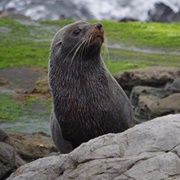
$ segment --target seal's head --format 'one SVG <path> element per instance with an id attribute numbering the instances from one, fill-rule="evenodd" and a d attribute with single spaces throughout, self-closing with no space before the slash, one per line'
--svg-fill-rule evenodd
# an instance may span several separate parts
<path id="1" fill-rule="evenodd" d="M 67 60 L 72 61 L 77 58 L 80 62 L 80 59 L 92 59 L 93 56 L 99 56 L 100 52 L 100 49 L 104 40 L 104 31 L 103 26 L 99 23 L 94 24 L 90 24 L 86 22 L 77 22 L 66 26 L 58 31 L 53 40 L 52 44 L 52 48 L 50 48 L 54 51 L 51 53 L 51 57 L 54 61 L 58 61 L 58 65 L 61 61 L 69 63 Z"/>

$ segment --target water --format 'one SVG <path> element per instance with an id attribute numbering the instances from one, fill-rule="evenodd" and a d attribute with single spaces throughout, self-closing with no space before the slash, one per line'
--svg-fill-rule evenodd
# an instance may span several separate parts
<path id="1" fill-rule="evenodd" d="M 1 0 L 0 5 L 0 10 L 13 12 L 14 13 L 19 13 L 32 18 L 33 20 L 46 19 L 54 20 L 59 19 L 86 19 L 109 20 L 119 20 L 125 18 L 136 19 L 142 21 L 149 21 L 149 11 L 154 9 L 154 4 L 162 2 L 163 3 L 172 9 L 175 14 L 180 11 L 180 0 L 150 0 L 146 1 L 142 0 L 115 0 L 111 1 L 107 0 L 101 1 L 103 0 L 67 0 L 69 1 L 63 0 Z"/>
<path id="2" fill-rule="evenodd" d="M 10 122 L 0 123 L 0 127 L 7 131 L 18 132 L 26 133 L 30 134 L 36 132 L 43 132 L 47 134 L 50 134 L 49 126 L 50 128 L 49 118 L 42 119 L 38 118 L 33 118 L 33 119 L 29 117 L 21 117 L 18 122 Z"/>

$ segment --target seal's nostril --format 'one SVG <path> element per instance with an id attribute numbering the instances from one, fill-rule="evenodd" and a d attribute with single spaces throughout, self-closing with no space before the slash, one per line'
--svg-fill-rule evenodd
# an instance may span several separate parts
<path id="1" fill-rule="evenodd" d="M 102 28 L 102 24 L 101 23 L 97 23 L 96 26 L 99 30 Z"/>

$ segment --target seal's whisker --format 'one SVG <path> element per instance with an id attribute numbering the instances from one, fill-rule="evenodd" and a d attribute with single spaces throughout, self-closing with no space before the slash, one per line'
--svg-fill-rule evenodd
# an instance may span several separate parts
<path id="1" fill-rule="evenodd" d="M 78 42 L 67 55 L 64 59 L 63 62 L 64 63 L 73 50 L 80 44 Z"/>
<path id="2" fill-rule="evenodd" d="M 87 37 L 86 40 L 82 46 L 81 50 L 79 54 L 79 60 L 83 55 L 83 53 L 85 53 L 87 45 L 87 44 L 89 37 Z"/>
<path id="3" fill-rule="evenodd" d="M 89 46 L 92 39 L 92 33 L 89 38 L 88 45 Z"/>
<path id="4" fill-rule="evenodd" d="M 66 56 L 63 61 L 64 64 L 65 61 L 73 50 L 80 45 L 81 42 L 78 42 L 71 50 Z"/>
<path id="5" fill-rule="evenodd" d="M 89 37 L 87 35 L 86 39 L 82 45 L 81 49 L 80 50 L 78 58 L 80 59 L 83 55 L 85 52 L 86 54 L 86 49 L 88 48 L 85 48 L 89 46 L 88 45 Z"/>
<path id="6" fill-rule="evenodd" d="M 71 64 L 74 59 L 77 53 L 83 44 L 86 40 L 85 38 L 81 43 L 80 45 L 79 43 L 79 45 L 75 51 L 72 58 L 71 62 Z"/>
<path id="7" fill-rule="evenodd" d="M 79 50 L 81 51 L 82 46 L 85 44 L 88 38 L 88 34 L 83 40 L 84 41 L 81 41 L 79 45 L 74 53 L 74 54 L 72 58 L 73 61 L 76 55 Z"/>
<path id="8" fill-rule="evenodd" d="M 90 44 L 90 43 L 92 39 L 92 34 L 90 34 L 87 45 L 89 48 Z"/>
<path id="9" fill-rule="evenodd" d="M 77 48 L 73 55 L 72 60 L 73 62 L 75 55 L 76 57 L 76 55 L 78 51 L 81 47 L 86 41 L 91 33 L 89 33 L 84 37 L 83 41 L 78 42 L 74 48 L 69 52 L 65 59 L 69 56 L 72 51 L 77 47 Z M 70 65 L 72 63 L 71 61 Z"/>

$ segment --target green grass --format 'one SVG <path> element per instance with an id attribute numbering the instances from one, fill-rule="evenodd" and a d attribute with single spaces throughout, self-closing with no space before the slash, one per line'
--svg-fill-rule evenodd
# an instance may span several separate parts
<path id="1" fill-rule="evenodd" d="M 180 24 L 151 23 L 131 22 L 125 23 L 121 23 L 110 21 L 102 21 L 105 31 L 108 42 L 113 44 L 114 43 L 122 44 L 125 46 L 129 46 L 141 48 L 158 49 L 165 51 L 165 55 L 150 54 L 144 53 L 135 52 L 130 50 L 123 50 L 113 49 L 109 48 L 109 58 L 107 58 L 107 55 L 102 51 L 105 62 L 111 73 L 132 69 L 138 66 L 139 67 L 145 67 L 155 65 L 172 66 L 179 67 L 180 55 L 170 55 L 170 52 L 174 51 L 176 52 L 180 52 Z M 51 40 L 56 32 L 62 27 L 68 24 L 73 22 L 72 20 L 50 21 L 40 21 L 32 22 L 32 24 L 28 25 L 22 20 L 20 21 L 8 19 L 0 19 L 0 68 L 19 67 L 27 66 L 38 67 L 47 67 L 48 63 L 50 48 Z M 8 30 L 3 30 L 4 27 Z M 92 22 L 97 22 L 95 21 L 89 21 Z"/>
<path id="2" fill-rule="evenodd" d="M 15 100 L 9 95 L 5 94 L 0 94 L 0 103 L 1 101 L 0 110 L 0 122 L 4 122 L 9 121 L 14 122 L 12 121 L 17 121 L 20 116 L 21 116 L 23 111 L 22 112 L 21 104 L 19 103 Z"/>
<path id="3" fill-rule="evenodd" d="M 122 43 L 128 46 L 135 46 L 143 48 L 158 48 L 166 50 L 175 51 L 180 51 L 180 23 L 175 24 L 157 23 L 132 22 L 124 23 L 120 23 L 108 21 L 104 21 L 103 24 L 105 28 L 106 29 L 107 29 L 106 33 L 107 37 L 110 41 L 110 42 L 117 43 Z"/>
<path id="4" fill-rule="evenodd" d="M 27 98 L 26 101 L 21 102 L 14 99 L 13 96 L 6 94 L 0 94 L 0 103 L 1 101 L 0 110 L 0 123 L 7 122 L 17 122 L 19 121 L 24 123 L 28 123 L 29 119 L 37 119 L 37 122 L 42 123 L 42 120 L 45 119 L 49 119 L 50 114 L 51 112 L 51 108 L 52 100 L 48 99 L 47 100 L 39 99 L 38 97 L 34 98 Z"/>
<path id="5" fill-rule="evenodd" d="M 170 66 L 179 67 L 180 69 L 180 57 L 179 55 L 165 54 L 149 54 L 124 50 L 113 49 L 109 49 L 109 55 L 110 59 L 105 61 L 107 67 L 110 71 L 111 73 L 115 73 L 121 71 L 131 70 L 137 68 L 144 68 L 150 66 Z M 106 55 L 104 55 L 105 59 L 108 59 Z"/>

